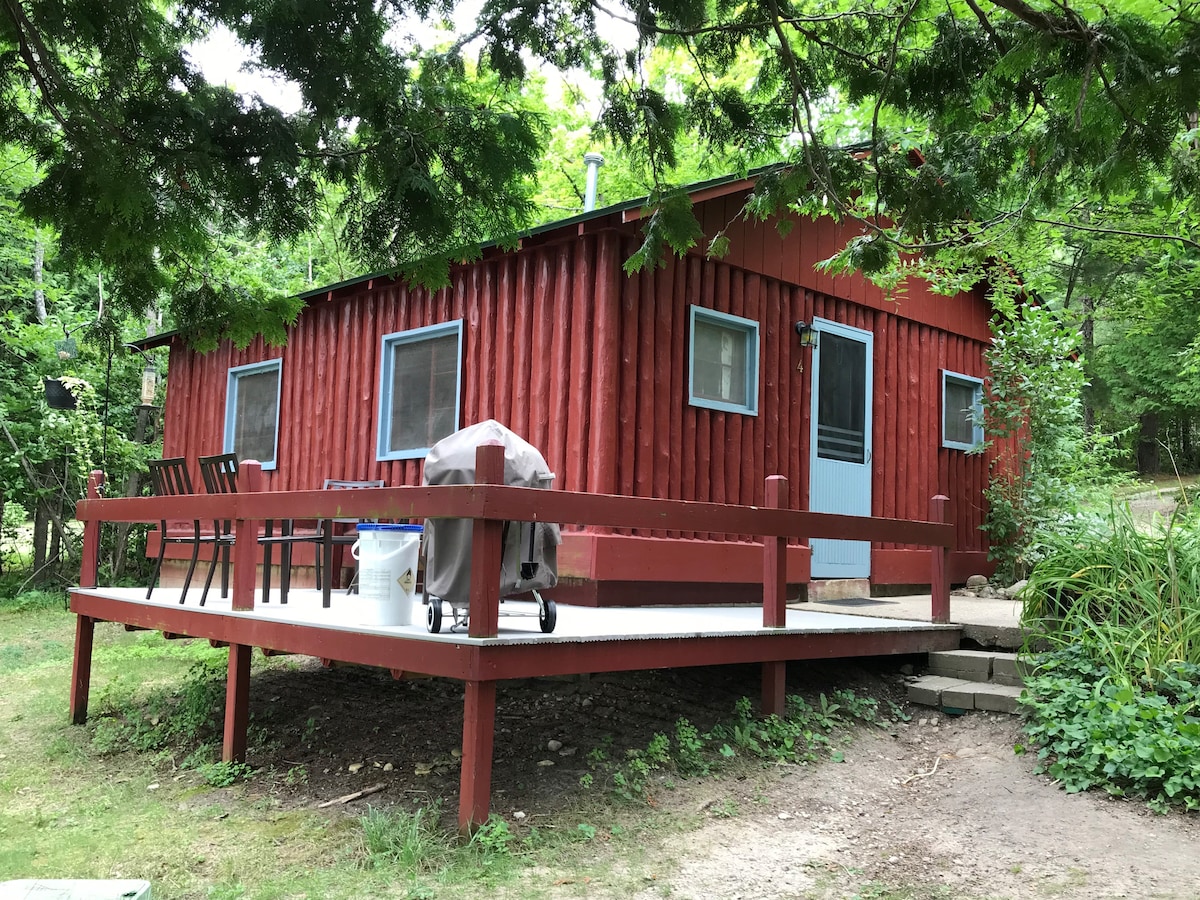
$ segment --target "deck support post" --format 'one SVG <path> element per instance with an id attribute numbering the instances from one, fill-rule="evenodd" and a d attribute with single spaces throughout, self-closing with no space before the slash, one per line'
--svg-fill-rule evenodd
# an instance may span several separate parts
<path id="1" fill-rule="evenodd" d="M 73 724 L 84 724 L 87 720 L 95 619 L 84 615 L 78 615 L 77 623 L 70 694 L 70 715 Z"/>
<path id="2" fill-rule="evenodd" d="M 775 715 L 783 718 L 786 712 L 786 661 L 770 661 L 762 663 L 762 681 L 761 712 L 763 716 Z"/>
<path id="3" fill-rule="evenodd" d="M 222 754 L 223 762 L 244 762 L 246 755 L 249 703 L 250 668 L 252 647 L 240 644 L 229 644 Z"/>
<path id="4" fill-rule="evenodd" d="M 459 828 L 464 833 L 471 832 L 487 821 L 490 811 L 490 800 L 496 705 L 496 681 L 466 681 L 465 688 L 462 752 L 460 783 Z"/>
<path id="5" fill-rule="evenodd" d="M 237 517 L 234 528 L 232 609 L 237 610 L 253 610 L 257 579 L 258 531 L 259 520 Z M 256 492 L 261 490 L 262 482 L 261 462 L 252 460 L 240 462 L 238 478 L 239 492 Z"/>
<path id="6" fill-rule="evenodd" d="M 946 624 L 950 622 L 950 586 L 948 560 L 950 548 L 943 546 L 932 546 L 931 551 L 932 560 L 931 571 L 931 619 L 933 623 Z M 949 500 L 947 496 L 939 494 L 930 499 L 930 520 L 939 523 L 947 523 L 947 508 Z"/>
<path id="7" fill-rule="evenodd" d="M 471 637 L 494 637 L 498 634 L 499 586 L 502 563 L 502 539 L 504 523 L 500 520 L 476 519 L 473 524 L 468 632 Z M 505 453 L 503 445 L 496 441 L 489 441 L 477 447 L 475 484 L 504 484 Z"/>

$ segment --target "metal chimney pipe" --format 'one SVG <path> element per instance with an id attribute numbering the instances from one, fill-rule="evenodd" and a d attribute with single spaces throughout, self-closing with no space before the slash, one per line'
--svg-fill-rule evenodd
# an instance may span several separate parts
<path id="1" fill-rule="evenodd" d="M 590 152 L 584 155 L 584 161 L 587 168 L 587 175 L 584 205 L 584 213 L 594 210 L 597 200 L 599 168 L 604 164 L 604 157 L 599 152 Z"/>

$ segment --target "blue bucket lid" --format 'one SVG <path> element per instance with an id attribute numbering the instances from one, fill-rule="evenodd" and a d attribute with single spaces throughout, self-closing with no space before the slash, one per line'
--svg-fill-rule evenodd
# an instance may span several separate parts
<path id="1" fill-rule="evenodd" d="M 360 523 L 356 526 L 358 531 L 369 531 L 402 532 L 419 533 L 423 532 L 423 526 L 416 524 L 392 524 L 370 523 Z"/>

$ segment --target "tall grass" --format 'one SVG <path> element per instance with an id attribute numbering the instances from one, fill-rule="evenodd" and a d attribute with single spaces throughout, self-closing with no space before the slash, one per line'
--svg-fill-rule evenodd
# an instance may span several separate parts
<path id="1" fill-rule="evenodd" d="M 1108 516 L 1088 519 L 1046 541 L 1046 555 L 1037 565 L 1026 588 L 1023 623 L 1033 635 L 1059 647 L 1082 641 L 1094 648 L 1108 667 L 1111 677 L 1129 681 L 1143 680 L 1152 682 L 1179 663 L 1200 664 L 1200 522 L 1182 516 L 1140 528 L 1124 506 L 1114 508 Z"/>

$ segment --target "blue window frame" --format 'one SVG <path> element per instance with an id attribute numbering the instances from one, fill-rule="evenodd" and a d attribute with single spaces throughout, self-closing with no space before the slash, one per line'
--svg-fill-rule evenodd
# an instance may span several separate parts
<path id="1" fill-rule="evenodd" d="M 385 335 L 382 341 L 377 459 L 382 460 L 423 458 L 435 442 L 457 430 L 459 421 L 462 360 L 462 319 L 449 322 Z"/>
<path id="2" fill-rule="evenodd" d="M 692 406 L 757 416 L 759 364 L 759 325 L 756 321 L 692 305 L 690 309 L 689 402 Z"/>
<path id="3" fill-rule="evenodd" d="M 982 405 L 983 383 L 981 379 L 949 371 L 942 370 L 942 447 L 963 450 L 973 450 L 983 442 L 983 409 Z"/>
<path id="4" fill-rule="evenodd" d="M 226 406 L 224 428 L 224 452 L 236 452 L 240 460 L 259 460 L 264 470 L 274 470 L 277 464 L 281 374 L 281 359 L 276 359 L 247 365 L 232 367 L 228 370 Z"/>

